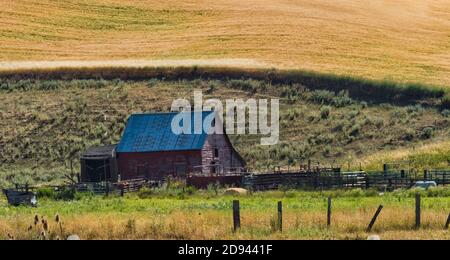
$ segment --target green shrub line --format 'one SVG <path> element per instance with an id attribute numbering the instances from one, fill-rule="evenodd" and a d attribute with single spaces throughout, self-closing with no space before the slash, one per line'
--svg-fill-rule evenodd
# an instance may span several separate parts
<path id="1" fill-rule="evenodd" d="M 426 98 L 443 98 L 448 92 L 444 86 L 437 86 L 419 83 L 405 83 L 386 80 L 374 80 L 342 75 L 337 75 L 310 71 L 298 70 L 260 69 L 222 67 L 206 67 L 191 66 L 189 67 L 99 67 L 40 69 L 0 71 L 0 79 L 28 80 L 32 79 L 47 80 L 76 80 L 87 79 L 110 80 L 114 79 L 129 80 L 143 80 L 153 78 L 169 80 L 176 80 L 185 79 L 190 80 L 199 79 L 248 79 L 261 80 L 276 84 L 301 84 L 311 89 L 320 89 L 338 92 L 346 90 L 352 98 L 370 99 L 372 101 L 379 101 L 412 102 Z"/>

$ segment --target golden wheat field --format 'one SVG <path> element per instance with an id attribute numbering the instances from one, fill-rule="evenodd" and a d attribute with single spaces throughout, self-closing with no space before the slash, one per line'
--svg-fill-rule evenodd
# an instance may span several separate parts
<path id="1" fill-rule="evenodd" d="M 140 0 L 15 0 L 0 2 L 0 61 L 60 61 L 95 60 L 107 63 L 119 60 L 126 63 L 130 60 L 243 59 L 251 64 L 263 64 L 270 67 L 303 69 L 377 79 L 388 79 L 398 81 L 414 81 L 438 85 L 450 85 L 450 2 L 443 0 L 382 0 L 378 1 L 358 0 L 243 0 L 170 0 L 164 1 Z"/>

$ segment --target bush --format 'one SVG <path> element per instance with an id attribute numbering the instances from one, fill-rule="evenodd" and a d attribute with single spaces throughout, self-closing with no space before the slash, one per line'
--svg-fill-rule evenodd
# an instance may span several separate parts
<path id="1" fill-rule="evenodd" d="M 420 114 L 424 112 L 424 108 L 419 104 L 412 106 L 408 106 L 407 109 L 406 109 L 408 113 L 416 113 Z"/>
<path id="2" fill-rule="evenodd" d="M 444 111 L 441 111 L 442 116 L 446 117 L 450 117 L 450 110 L 446 109 L 442 110 Z"/>
<path id="3" fill-rule="evenodd" d="M 75 189 L 65 187 L 60 190 L 56 192 L 54 199 L 57 200 L 63 200 L 65 201 L 78 199 L 80 198 Z"/>
<path id="4" fill-rule="evenodd" d="M 137 193 L 137 196 L 142 199 L 148 198 L 153 196 L 155 194 L 154 190 L 150 189 L 151 188 L 143 187 L 145 188 L 141 188 Z"/>
<path id="5" fill-rule="evenodd" d="M 36 191 L 36 196 L 41 199 L 44 198 L 55 200 L 61 200 L 65 201 L 81 199 L 79 198 L 81 197 L 79 193 L 77 193 L 75 189 L 65 187 L 60 190 L 56 190 L 52 188 L 46 188 L 48 187 L 44 188 L 41 188 Z"/>
<path id="6" fill-rule="evenodd" d="M 254 80 L 249 79 L 247 80 L 230 80 L 228 85 L 233 88 L 242 90 L 253 93 L 256 93 L 259 88 L 261 88 L 261 82 Z"/>
<path id="7" fill-rule="evenodd" d="M 433 138 L 434 132 L 433 128 L 429 127 L 427 127 L 423 129 L 421 133 L 421 137 L 424 139 L 430 139 L 432 136 Z"/>
<path id="8" fill-rule="evenodd" d="M 327 119 L 329 117 L 331 109 L 329 106 L 323 106 L 320 111 L 321 118 L 323 119 Z"/>
<path id="9" fill-rule="evenodd" d="M 337 107 L 344 107 L 353 104 L 354 102 L 349 96 L 349 95 L 348 91 L 343 91 L 340 91 L 336 97 L 332 99 L 332 105 L 336 106 Z"/>
<path id="10" fill-rule="evenodd" d="M 407 129 L 404 133 L 402 137 L 403 140 L 408 141 L 412 141 L 414 139 L 415 135 L 415 131 L 411 130 L 412 129 Z"/>
<path id="11" fill-rule="evenodd" d="M 352 126 L 349 132 L 350 137 L 351 136 L 355 136 L 354 137 L 359 135 L 361 129 L 361 125 L 360 124 L 356 124 Z"/>
<path id="12" fill-rule="evenodd" d="M 443 98 L 442 96 L 441 103 L 442 107 L 445 108 L 450 109 L 450 93 L 447 93 Z"/>
<path id="13" fill-rule="evenodd" d="M 188 195 L 192 195 L 196 193 L 197 191 L 197 189 L 195 187 L 189 186 L 187 188 L 186 186 L 185 193 Z"/>
<path id="14" fill-rule="evenodd" d="M 54 199 L 56 197 L 56 193 L 54 189 L 52 188 L 39 188 L 36 192 L 37 199 L 38 198 L 43 198 Z"/>
<path id="15" fill-rule="evenodd" d="M 325 90 L 315 90 L 317 91 L 313 91 L 311 95 L 310 100 L 321 104 L 331 104 L 332 100 L 335 98 L 335 94 L 332 92 Z"/>

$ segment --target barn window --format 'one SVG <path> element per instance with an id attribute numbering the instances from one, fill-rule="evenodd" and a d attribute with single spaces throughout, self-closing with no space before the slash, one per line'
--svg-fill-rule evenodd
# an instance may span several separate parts
<path id="1" fill-rule="evenodd" d="M 214 156 L 215 158 L 219 158 L 219 149 L 215 148 L 214 151 Z"/>

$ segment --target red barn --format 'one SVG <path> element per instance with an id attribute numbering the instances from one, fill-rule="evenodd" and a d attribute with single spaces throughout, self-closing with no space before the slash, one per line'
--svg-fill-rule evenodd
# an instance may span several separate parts
<path id="1" fill-rule="evenodd" d="M 153 113 L 151 114 L 133 114 L 129 119 L 120 143 L 117 147 L 116 152 L 119 173 L 122 180 L 126 180 L 143 178 L 157 180 L 161 180 L 168 176 L 183 177 L 192 172 L 200 172 L 204 174 L 214 173 L 221 174 L 228 172 L 239 172 L 241 168 L 245 167 L 245 162 L 233 147 L 227 135 L 225 134 L 207 134 L 208 130 L 203 129 L 202 134 L 174 134 L 171 127 L 173 118 L 180 113 Z M 192 123 L 196 115 L 203 119 L 207 116 L 215 112 L 181 112 L 184 113 L 191 113 Z"/>

